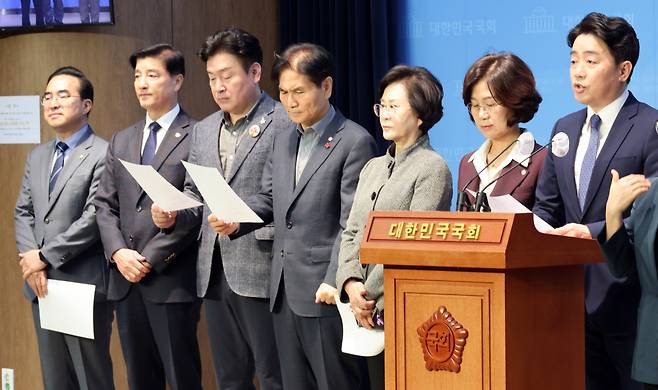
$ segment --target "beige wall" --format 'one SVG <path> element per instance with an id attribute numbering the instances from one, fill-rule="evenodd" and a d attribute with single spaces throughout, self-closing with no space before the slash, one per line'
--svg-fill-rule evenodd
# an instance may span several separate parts
<path id="1" fill-rule="evenodd" d="M 254 33 L 261 41 L 265 57 L 264 74 L 268 75 L 277 41 L 277 0 L 115 0 L 115 25 L 54 32 L 7 35 L 0 38 L 0 95 L 37 95 L 42 93 L 47 75 L 59 66 L 74 65 L 85 72 L 95 86 L 95 104 L 90 119 L 91 124 L 101 136 L 108 138 L 116 131 L 141 118 L 144 114 L 138 105 L 132 87 L 132 71 L 127 60 L 132 51 L 157 42 L 171 42 L 186 54 L 187 77 L 182 90 L 181 104 L 192 116 L 200 119 L 216 109 L 209 92 L 204 64 L 194 56 L 205 37 L 216 30 L 235 25 Z M 2 197 L 0 204 L 0 223 L 1 228 L 0 260 L 0 367 L 14 367 L 16 390 L 42 388 L 37 350 L 29 304 L 21 295 L 21 279 L 14 239 L 13 222 L 13 209 L 19 188 L 26 156 L 35 145 L 0 145 L 0 170 Z M 205 324 L 202 319 L 199 336 L 202 353 L 205 388 L 214 388 L 214 379 Z M 125 371 L 115 327 L 112 342 L 112 351 L 117 389 L 126 389 Z M 42 119 L 41 139 L 45 141 L 55 137 Z M 263 86 L 268 92 L 273 90 L 269 77 L 264 77 Z"/>

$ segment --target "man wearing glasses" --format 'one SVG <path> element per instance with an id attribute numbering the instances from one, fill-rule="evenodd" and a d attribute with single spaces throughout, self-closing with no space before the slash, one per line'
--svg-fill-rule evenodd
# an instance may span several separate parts
<path id="1" fill-rule="evenodd" d="M 114 389 L 109 351 L 112 315 L 111 306 L 106 300 L 107 282 L 107 270 L 92 202 L 103 170 L 107 142 L 95 135 L 88 123 L 88 117 L 93 105 L 93 86 L 83 73 L 71 66 L 57 69 L 49 78 L 42 100 L 44 119 L 55 131 L 56 139 L 37 146 L 28 156 L 23 180 L 15 210 L 15 231 L 22 275 L 25 280 L 24 293 L 31 302 L 45 389 Z M 70 281 L 95 285 L 94 310 L 94 339 L 88 339 L 43 329 L 40 324 L 38 298 L 47 296 L 48 279 Z"/>

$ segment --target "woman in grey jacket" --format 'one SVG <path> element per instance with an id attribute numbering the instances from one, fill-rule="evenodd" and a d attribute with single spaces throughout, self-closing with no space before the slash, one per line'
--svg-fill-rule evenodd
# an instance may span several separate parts
<path id="1" fill-rule="evenodd" d="M 439 81 L 425 68 L 399 65 L 390 69 L 379 84 L 380 103 L 374 105 L 374 113 L 379 116 L 384 138 L 393 142 L 384 156 L 372 159 L 362 169 L 350 214 L 342 237 L 337 275 L 337 287 L 342 299 L 348 298 L 356 319 L 361 326 L 368 328 L 383 326 L 383 265 L 362 265 L 359 260 L 359 249 L 370 210 L 449 210 L 452 193 L 452 181 L 449 169 L 443 158 L 431 148 L 427 131 L 442 118 L 442 106 L 443 88 Z M 378 378 L 371 378 L 372 383 L 383 378 L 383 366 Z"/>

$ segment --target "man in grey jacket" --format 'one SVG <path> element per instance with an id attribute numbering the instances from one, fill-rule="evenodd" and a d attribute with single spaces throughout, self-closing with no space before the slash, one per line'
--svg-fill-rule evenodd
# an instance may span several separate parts
<path id="1" fill-rule="evenodd" d="M 71 66 L 57 69 L 49 78 L 46 89 L 41 99 L 46 122 L 55 130 L 56 140 L 43 143 L 30 152 L 26 164 L 24 177 L 15 210 L 15 224 L 16 242 L 25 283 L 24 290 L 26 296 L 31 302 L 45 389 L 63 390 L 70 389 L 114 389 L 112 367 L 109 352 L 112 316 L 112 306 L 106 301 L 108 271 L 101 244 L 93 200 L 103 171 L 107 142 L 95 135 L 88 123 L 88 117 L 93 105 L 93 86 L 83 73 Z M 41 328 L 37 297 L 42 298 L 47 295 L 48 279 L 91 284 L 95 286 L 93 319 L 94 327 L 94 339 L 87 339 Z"/>
<path id="2" fill-rule="evenodd" d="M 152 211 L 155 226 L 177 230 L 186 230 L 203 222 L 197 273 L 197 292 L 204 302 L 216 376 L 220 389 L 253 389 L 254 370 L 262 390 L 282 389 L 279 363 L 269 308 L 269 286 L 273 227 L 267 226 L 232 241 L 224 236 L 218 236 L 205 221 L 214 218 L 206 202 L 202 209 L 188 210 L 178 213 L 166 213 L 155 205 Z M 260 90 L 262 51 L 257 38 L 245 31 L 231 28 L 209 36 L 198 54 L 206 64 L 212 95 L 220 109 L 196 125 L 193 137 L 189 161 L 195 164 L 217 168 L 235 192 L 242 197 L 253 195 L 259 190 L 264 165 L 268 158 L 276 135 L 291 125 L 282 106 Z M 196 199 L 204 201 L 198 189 L 187 174 L 185 193 Z"/>

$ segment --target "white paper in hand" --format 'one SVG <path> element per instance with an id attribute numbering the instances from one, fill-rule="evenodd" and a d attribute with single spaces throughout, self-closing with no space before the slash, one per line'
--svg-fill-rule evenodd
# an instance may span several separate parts
<path id="1" fill-rule="evenodd" d="M 160 175 L 152 166 L 136 164 L 119 159 L 119 160 L 151 199 L 155 203 L 165 211 L 173 211 L 202 206 L 203 204 L 185 195 Z"/>
<path id="2" fill-rule="evenodd" d="M 42 328 L 94 340 L 93 311 L 95 285 L 49 279 L 47 282 L 47 294 L 45 298 L 39 298 L 38 302 L 40 321 Z"/>
<path id="3" fill-rule="evenodd" d="M 340 297 L 336 294 L 335 298 L 336 304 L 340 314 L 343 328 L 342 352 L 354 355 L 368 357 L 377 355 L 384 350 L 384 329 L 367 329 L 359 326 L 351 310 L 349 303 L 344 303 L 340 301 Z"/>
<path id="4" fill-rule="evenodd" d="M 264 221 L 252 210 L 244 202 L 233 190 L 216 168 L 201 166 L 184 161 L 182 162 L 213 214 L 219 219 L 229 222 L 252 223 L 259 223 Z"/>

